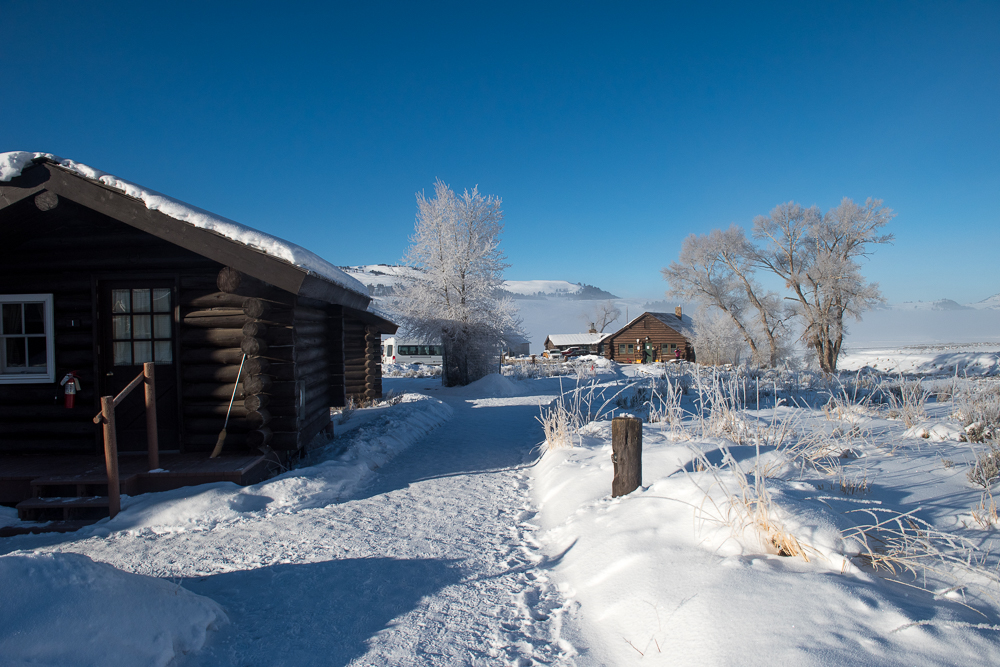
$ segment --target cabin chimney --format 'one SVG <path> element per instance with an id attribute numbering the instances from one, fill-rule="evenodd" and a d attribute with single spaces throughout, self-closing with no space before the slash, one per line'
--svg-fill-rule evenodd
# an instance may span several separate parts
<path id="1" fill-rule="evenodd" d="M 593 334 L 594 334 L 598 333 L 596 329 L 595 323 L 591 322 L 589 325 L 589 329 L 588 333 Z"/>
<path id="2" fill-rule="evenodd" d="M 675 314 L 678 319 L 682 319 L 682 310 L 681 306 L 676 306 L 675 309 Z"/>

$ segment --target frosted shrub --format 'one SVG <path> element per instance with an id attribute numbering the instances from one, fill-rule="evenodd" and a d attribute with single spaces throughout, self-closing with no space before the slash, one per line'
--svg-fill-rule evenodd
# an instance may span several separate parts
<path id="1" fill-rule="evenodd" d="M 929 392 L 925 391 L 919 381 L 903 381 L 882 389 L 889 404 L 889 418 L 900 418 L 908 428 L 914 426 L 926 416 L 925 407 Z"/>
<path id="2" fill-rule="evenodd" d="M 1000 477 L 1000 448 L 995 441 L 987 442 L 987 448 L 977 453 L 976 458 L 967 473 L 969 481 L 988 490 Z"/>
<path id="3" fill-rule="evenodd" d="M 649 405 L 649 414 L 648 419 L 649 423 L 660 423 L 675 429 L 681 426 L 684 414 L 681 405 L 681 401 L 684 391 L 679 381 L 672 381 L 666 375 L 653 385 Z"/>
<path id="4" fill-rule="evenodd" d="M 514 380 L 525 380 L 548 377 L 568 376 L 577 372 L 570 364 L 554 363 L 537 360 L 533 363 L 529 360 L 517 360 L 501 366 L 501 374 Z"/>
<path id="5" fill-rule="evenodd" d="M 574 410 L 574 406 L 561 396 L 552 406 L 542 409 L 542 413 L 538 420 L 542 425 L 545 438 L 545 443 L 548 449 L 572 448 L 574 444 L 574 438 L 579 438 L 579 431 L 583 424 L 580 414 Z"/>
<path id="6" fill-rule="evenodd" d="M 953 415 L 965 427 L 968 439 L 973 442 L 982 442 L 987 438 L 997 433 L 1000 428 L 1000 386 L 982 381 L 965 381 L 960 383 L 956 383 L 953 397 L 955 408 Z"/>

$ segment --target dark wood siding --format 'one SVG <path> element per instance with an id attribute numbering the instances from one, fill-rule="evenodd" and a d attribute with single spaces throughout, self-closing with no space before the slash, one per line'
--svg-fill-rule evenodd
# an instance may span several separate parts
<path id="1" fill-rule="evenodd" d="M 642 360 L 643 346 L 648 337 L 656 352 L 655 360 L 668 360 L 662 352 L 662 345 L 677 345 L 682 352 L 682 357 L 686 346 L 690 343 L 681 333 L 667 326 L 657 318 L 647 313 L 640 317 L 630 325 L 622 329 L 605 342 L 605 353 L 607 357 L 621 363 L 634 363 Z M 621 354 L 619 347 L 620 344 L 633 345 L 633 352 Z"/>
<path id="2" fill-rule="evenodd" d="M 99 280 L 158 277 L 180 285 L 194 277 L 216 274 L 219 264 L 62 198 L 55 209 L 40 211 L 30 196 L 6 209 L 4 217 L 9 222 L 0 227 L 0 294 L 40 293 L 53 295 L 56 382 L 40 384 L 0 384 L 0 453 L 34 453 L 59 452 L 91 454 L 99 451 L 99 430 L 90 419 L 99 411 L 99 395 L 103 385 L 97 362 L 99 339 L 97 296 Z M 58 382 L 68 371 L 78 371 L 82 386 L 74 409 L 63 408 L 63 391 Z"/>

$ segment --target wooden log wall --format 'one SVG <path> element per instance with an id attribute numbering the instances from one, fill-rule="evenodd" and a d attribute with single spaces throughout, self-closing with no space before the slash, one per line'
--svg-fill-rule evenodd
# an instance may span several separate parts
<path id="1" fill-rule="evenodd" d="M 330 310 L 329 328 L 327 335 L 327 353 L 329 373 L 329 383 L 331 407 L 343 407 L 347 405 L 346 381 L 345 376 L 345 350 L 344 346 L 345 338 L 343 306 L 332 306 Z"/>
<path id="2" fill-rule="evenodd" d="M 377 328 L 363 323 L 359 320 L 345 316 L 344 321 L 345 387 L 348 397 L 358 402 L 375 400 L 382 397 L 381 370 L 381 337 Z"/>
<path id="3" fill-rule="evenodd" d="M 185 449 L 189 451 L 211 451 L 224 424 L 230 400 L 234 402 L 229 417 L 224 452 L 255 450 L 271 443 L 269 428 L 276 414 L 271 405 L 273 392 L 282 382 L 275 382 L 275 374 L 291 374 L 290 353 L 286 352 L 287 358 L 280 358 L 282 338 L 290 339 L 290 333 L 284 333 L 282 324 L 269 322 L 247 315 L 256 313 L 262 296 L 280 300 L 277 305 L 290 308 L 294 299 L 292 295 L 245 276 L 226 266 L 211 276 L 211 282 L 183 289 L 181 297 L 184 436 Z M 287 398 L 288 408 L 294 421 L 294 398 Z"/>
<path id="4" fill-rule="evenodd" d="M 98 399 L 95 387 L 93 317 L 89 280 L 29 274 L 0 276 L 3 293 L 53 293 L 55 361 L 56 377 L 54 383 L 0 385 L 0 453 L 28 452 L 37 453 L 54 453 L 58 452 L 92 454 L 96 449 L 95 428 L 90 420 L 96 412 L 94 405 Z M 69 371 L 78 371 L 82 386 L 75 398 L 75 408 L 64 408 L 64 392 L 58 381 Z"/>
<path id="5" fill-rule="evenodd" d="M 291 314 L 294 328 L 295 377 L 299 404 L 298 447 L 305 448 L 320 431 L 330 426 L 330 409 L 332 402 L 332 392 L 330 374 L 330 344 L 328 339 L 332 325 L 328 305 L 299 297 L 296 306 Z"/>
<path id="6" fill-rule="evenodd" d="M 95 320 L 96 280 L 109 275 L 147 275 L 154 272 L 160 279 L 207 270 L 217 272 L 219 264 L 59 197 L 44 210 L 38 208 L 31 197 L 4 210 L 8 219 L 14 221 L 0 246 L 0 294 L 52 294 L 54 315 L 55 382 L 0 385 L 0 453 L 34 454 L 53 453 L 97 454 L 100 450 L 100 431 L 90 419 L 99 411 L 99 380 L 96 359 L 98 328 Z M 76 395 L 74 409 L 64 408 L 64 392 L 58 381 L 69 371 L 78 371 L 82 387 Z"/>

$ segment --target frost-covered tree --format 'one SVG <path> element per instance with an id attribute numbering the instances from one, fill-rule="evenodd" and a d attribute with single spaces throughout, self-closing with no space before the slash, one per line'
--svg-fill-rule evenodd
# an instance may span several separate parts
<path id="1" fill-rule="evenodd" d="M 593 311 L 587 311 L 582 314 L 583 320 L 588 324 L 593 324 L 598 331 L 603 333 L 608 326 L 620 318 L 622 314 L 621 310 L 613 301 L 609 299 L 597 305 Z"/>
<path id="2" fill-rule="evenodd" d="M 698 310 L 694 319 L 694 338 L 692 342 L 697 352 L 699 362 L 712 365 L 725 364 L 739 364 L 748 348 L 746 340 L 732 318 L 717 308 L 703 304 Z"/>
<path id="3" fill-rule="evenodd" d="M 495 196 L 483 197 L 476 187 L 458 196 L 439 179 L 435 184 L 435 196 L 429 200 L 422 192 L 417 194 L 417 217 L 410 247 L 403 262 L 420 270 L 419 277 L 399 287 L 392 306 L 403 321 L 405 335 L 430 342 L 440 340 L 444 348 L 443 385 L 466 385 L 486 375 L 495 369 L 504 340 L 512 334 L 520 333 L 520 323 L 513 300 L 501 295 L 505 257 L 500 247 L 500 237 L 503 230 L 501 200 Z"/>
<path id="4" fill-rule="evenodd" d="M 880 231 L 896 215 L 879 200 L 868 199 L 863 207 L 846 198 L 823 216 L 817 207 L 806 209 L 793 202 L 776 206 L 769 215 L 755 218 L 752 233 L 759 246 L 747 240 L 742 230 L 734 225 L 728 231 L 715 230 L 705 236 L 692 235 L 685 240 L 679 260 L 661 271 L 671 287 L 670 294 L 716 307 L 729 316 L 745 340 L 756 363 L 775 364 L 782 356 L 785 311 L 800 322 L 804 343 L 816 351 L 820 367 L 827 372 L 835 371 L 845 332 L 845 317 L 860 319 L 860 314 L 883 300 L 877 284 L 865 281 L 859 261 L 872 253 L 872 246 L 891 242 L 893 237 Z M 782 303 L 777 294 L 764 291 L 753 276 L 761 268 L 782 279 L 788 291 Z"/>
<path id="5" fill-rule="evenodd" d="M 867 281 L 861 273 L 860 259 L 870 256 L 874 245 L 890 243 L 894 235 L 882 233 L 882 229 L 896 214 L 884 207 L 882 201 L 868 198 L 862 207 L 845 196 L 841 204 L 822 215 L 817 207 L 806 209 L 793 202 L 776 206 L 768 216 L 759 216 L 754 220 L 753 236 L 765 245 L 754 249 L 754 259 L 757 264 L 782 278 L 791 294 L 787 297 L 803 326 L 802 340 L 817 353 L 820 367 L 827 372 L 835 371 L 845 333 L 845 316 L 860 320 L 861 313 L 884 301 L 878 284 Z"/>
<path id="6" fill-rule="evenodd" d="M 729 318 L 750 350 L 752 361 L 758 365 L 775 366 L 780 360 L 783 348 L 782 337 L 786 334 L 785 324 L 786 317 L 779 295 L 763 289 L 755 280 L 754 252 L 742 229 L 733 224 L 728 230 L 714 230 L 706 235 L 690 235 L 683 242 L 679 259 L 660 271 L 671 287 L 667 295 L 689 301 L 694 301 L 722 312 Z"/>

